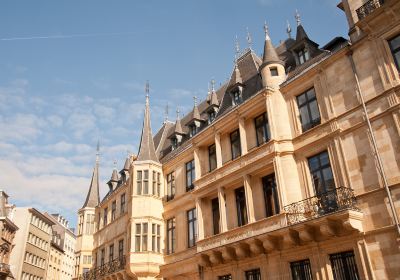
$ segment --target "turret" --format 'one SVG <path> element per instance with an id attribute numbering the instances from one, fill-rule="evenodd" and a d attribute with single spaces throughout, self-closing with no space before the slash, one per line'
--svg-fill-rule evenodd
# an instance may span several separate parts
<path id="1" fill-rule="evenodd" d="M 116 166 L 116 162 L 114 162 L 114 167 L 111 178 L 110 179 L 107 183 L 109 187 L 110 191 L 111 192 L 117 188 L 119 180 L 118 173 Z"/>
<path id="2" fill-rule="evenodd" d="M 265 38 L 263 60 L 261 67 L 260 65 L 260 70 L 264 87 L 274 88 L 278 88 L 281 83 L 285 80 L 286 76 L 284 65 L 284 63 L 279 57 L 274 46 L 273 45 L 269 35 L 268 25 L 265 22 L 264 28 L 265 34 Z"/>

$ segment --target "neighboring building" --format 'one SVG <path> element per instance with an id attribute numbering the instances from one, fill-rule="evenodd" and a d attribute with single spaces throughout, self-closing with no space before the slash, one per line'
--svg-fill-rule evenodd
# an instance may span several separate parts
<path id="1" fill-rule="evenodd" d="M 51 227 L 54 223 L 43 214 L 34 208 L 23 208 L 17 207 L 13 209 L 12 217 L 14 222 L 19 228 L 15 237 L 15 247 L 11 253 L 10 262 L 11 270 L 15 279 L 25 280 L 32 279 L 42 280 L 46 279 L 46 273 L 48 265 L 48 260 L 50 253 L 50 244 L 52 236 L 52 231 Z"/>
<path id="2" fill-rule="evenodd" d="M 93 235 L 95 231 L 95 207 L 100 203 L 99 192 L 99 154 L 97 153 L 96 163 L 94 168 L 88 193 L 85 201 L 82 207 L 78 212 L 78 220 L 75 251 L 75 260 L 74 277 L 75 279 L 87 272 L 92 268 Z M 99 147 L 97 150 L 99 153 Z"/>
<path id="3" fill-rule="evenodd" d="M 400 0 L 344 0 L 337 6 L 346 13 L 349 24 L 351 42 L 339 36 L 322 47 L 308 37 L 298 14 L 296 38 L 289 37 L 277 47 L 273 46 L 266 27 L 263 58 L 258 57 L 251 48 L 237 55 L 230 81 L 217 90 L 213 86 L 205 102 L 195 105 L 189 114 L 173 123 L 166 121 L 153 139 L 151 132 L 148 95 L 138 156 L 129 158 L 121 172 L 113 171 L 107 195 L 100 203 L 91 185 L 88 197 L 96 197 L 92 205 L 96 219 L 92 245 L 93 267 L 82 279 L 199 279 L 203 280 L 316 279 L 397 279 L 400 274 L 400 149 Z"/>
<path id="4" fill-rule="evenodd" d="M 14 278 L 11 272 L 9 264 L 10 256 L 12 250 L 14 246 L 14 239 L 16 232 L 18 228 L 10 219 L 10 213 L 14 205 L 8 205 L 8 195 L 2 190 L 0 190 L 0 280 L 5 280 Z"/>
<path id="5" fill-rule="evenodd" d="M 70 280 L 74 277 L 75 261 L 75 255 L 76 237 L 72 229 L 69 228 L 69 223 L 65 218 L 58 214 L 51 214 L 45 213 L 45 215 L 55 223 L 52 227 L 53 233 L 53 239 L 51 243 L 52 247 L 51 248 L 49 266 L 47 277 L 48 280 L 58 279 L 63 280 Z"/>

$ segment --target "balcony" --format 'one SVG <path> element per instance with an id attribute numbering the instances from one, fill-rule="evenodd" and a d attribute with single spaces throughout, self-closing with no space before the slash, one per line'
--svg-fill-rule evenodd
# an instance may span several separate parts
<path id="1" fill-rule="evenodd" d="M 324 193 L 318 196 L 314 196 L 298 202 L 293 203 L 284 207 L 284 211 L 285 211 L 287 215 L 288 225 L 296 224 L 307 220 L 314 219 L 318 217 L 343 210 L 348 209 L 359 211 L 358 207 L 356 205 L 356 200 L 352 189 L 343 187 L 340 187 L 333 190 Z"/>
<path id="2" fill-rule="evenodd" d="M 77 279 L 82 280 L 92 280 L 101 279 L 101 278 L 123 270 L 124 270 L 126 264 L 126 260 L 125 256 L 122 256 L 118 258 L 99 267 L 94 268 L 85 273 L 80 277 Z"/>
<path id="3" fill-rule="evenodd" d="M 384 4 L 385 0 L 369 0 L 359 8 L 356 11 L 357 15 L 360 21 L 361 20 L 363 19 L 370 14 L 375 10 L 380 7 Z"/>

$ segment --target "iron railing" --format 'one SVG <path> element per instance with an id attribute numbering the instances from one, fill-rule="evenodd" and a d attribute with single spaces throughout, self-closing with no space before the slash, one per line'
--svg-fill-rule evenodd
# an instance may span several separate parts
<path id="1" fill-rule="evenodd" d="M 359 209 L 356 205 L 356 199 L 354 193 L 352 189 L 343 187 L 340 187 L 316 196 L 311 197 L 301 201 L 296 202 L 283 207 L 287 215 L 288 224 L 294 224 L 311 219 L 315 218 L 342 210 L 346 209 L 350 209 L 359 211 Z"/>
<path id="2" fill-rule="evenodd" d="M 369 0 L 359 8 L 356 11 L 359 20 L 361 20 L 367 16 L 375 10 L 383 5 L 385 1 L 383 0 Z"/>
<path id="3" fill-rule="evenodd" d="M 95 280 L 108 275 L 119 271 L 124 269 L 126 264 L 126 260 L 125 256 L 122 256 L 118 258 L 105 264 L 98 267 L 96 267 L 83 274 L 79 279 L 80 280 Z"/>

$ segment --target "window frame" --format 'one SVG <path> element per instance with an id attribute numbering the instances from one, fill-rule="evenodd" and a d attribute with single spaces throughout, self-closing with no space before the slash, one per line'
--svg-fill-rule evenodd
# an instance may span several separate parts
<path id="1" fill-rule="evenodd" d="M 260 268 L 256 268 L 249 270 L 245 271 L 245 279 L 248 280 L 261 280 L 261 273 Z"/>
<path id="2" fill-rule="evenodd" d="M 249 220 L 248 219 L 247 206 L 246 195 L 244 187 L 242 186 L 243 187 L 236 188 L 235 191 L 235 196 L 237 215 L 237 221 L 238 227 L 244 226 L 244 225 L 248 224 Z M 243 197 L 239 197 L 242 195 L 243 193 Z"/>
<path id="3" fill-rule="evenodd" d="M 113 261 L 114 259 L 114 244 L 111 244 L 109 247 L 109 262 Z"/>
<path id="4" fill-rule="evenodd" d="M 296 101 L 299 114 L 300 121 L 302 132 L 303 133 L 321 124 L 322 119 L 321 118 L 321 114 L 318 101 L 316 94 L 315 88 L 313 87 L 312 87 L 307 90 L 296 96 Z M 313 114 L 311 108 L 314 101 L 318 110 L 318 118 L 312 119 Z M 305 121 L 302 116 L 302 107 L 306 107 L 307 116 L 309 120 L 306 124 Z M 303 102 L 300 100 L 303 95 L 305 97 L 305 101 Z M 309 96 L 313 92 L 313 96 L 309 97 Z"/>
<path id="5" fill-rule="evenodd" d="M 125 213 L 125 212 L 126 196 L 125 193 L 121 194 L 120 199 L 120 211 L 121 215 Z"/>
<path id="6" fill-rule="evenodd" d="M 124 241 L 122 238 L 120 241 L 119 239 L 118 248 L 118 257 L 121 259 L 124 255 Z"/>
<path id="7" fill-rule="evenodd" d="M 112 203 L 111 212 L 111 222 L 115 220 L 116 218 L 116 207 L 117 209 L 116 205 L 116 201 L 115 199 Z"/>
<path id="8" fill-rule="evenodd" d="M 241 146 L 240 132 L 238 128 L 230 133 L 231 154 L 232 161 L 233 160 L 240 157 L 242 155 Z M 237 149 L 239 150 L 234 153 L 234 147 L 236 147 L 236 144 L 237 145 Z M 232 135 L 237 134 L 236 138 Z"/>
<path id="9" fill-rule="evenodd" d="M 215 143 L 209 146 L 208 147 L 208 154 L 209 168 L 209 172 L 211 172 L 217 168 L 217 162 L 216 147 Z"/>
<path id="10" fill-rule="evenodd" d="M 167 175 L 167 201 L 174 199 L 176 191 L 175 180 L 175 171 L 173 171 L 168 174 Z"/>
<path id="11" fill-rule="evenodd" d="M 271 174 L 266 176 L 262 178 L 263 192 L 264 197 L 265 209 L 266 217 L 271 217 L 280 213 L 280 207 L 278 189 L 276 182 L 275 172 Z M 273 205 L 270 205 L 270 203 L 266 203 L 272 199 L 274 201 Z M 270 195 L 269 194 L 268 190 L 272 190 Z M 270 200 L 269 197 L 271 194 L 271 198 Z"/>
<path id="12" fill-rule="evenodd" d="M 256 138 L 257 146 L 259 146 L 270 141 L 270 133 L 268 117 L 266 112 L 263 113 L 255 118 L 254 117 L 254 122 L 256 134 Z M 262 130 L 263 137 L 262 141 L 260 141 L 258 131 L 259 129 Z M 262 121 L 260 125 L 259 123 L 258 125 L 257 120 L 261 118 L 262 118 Z M 265 137 L 265 141 L 264 139 Z"/>
<path id="13" fill-rule="evenodd" d="M 194 247 L 196 245 L 197 239 L 197 213 L 196 208 L 192 208 L 186 212 L 187 214 L 187 247 L 190 248 Z M 192 232 L 192 236 L 191 234 Z"/>
<path id="14" fill-rule="evenodd" d="M 340 252 L 332 254 L 329 254 L 329 260 L 330 260 L 333 277 L 335 280 L 348 279 L 360 279 L 360 278 L 354 251 L 353 250 L 349 250 L 349 251 Z M 339 269 L 335 269 L 336 265 L 338 265 L 338 261 L 340 261 L 341 268 Z M 351 267 L 349 267 L 349 263 L 350 264 L 354 265 Z M 344 274 L 339 275 L 340 272 Z M 348 273 L 353 273 L 351 274 Z M 352 277 L 349 276 L 354 276 Z"/>
<path id="15" fill-rule="evenodd" d="M 137 185 L 136 194 L 138 195 L 142 195 L 143 189 L 142 191 L 143 187 L 143 182 L 142 184 L 143 178 L 143 171 L 141 170 L 137 170 L 136 175 L 136 181 Z"/>
<path id="16" fill-rule="evenodd" d="M 196 179 L 195 176 L 195 164 L 194 159 L 190 161 L 185 163 L 186 181 L 186 192 L 188 192 L 194 189 L 194 184 L 193 184 Z M 190 185 L 189 183 L 190 181 Z"/>
<path id="17" fill-rule="evenodd" d="M 290 262 L 291 279 L 294 280 L 313 280 L 313 277 L 312 272 L 310 259 L 306 258 L 308 259 L 304 259 L 296 261 Z M 301 273 L 298 276 L 297 273 Z M 294 273 L 297 272 L 296 274 Z"/>
<path id="18" fill-rule="evenodd" d="M 231 94 L 232 104 L 234 106 L 241 104 L 243 102 L 242 99 L 242 94 L 240 88 L 236 87 L 238 88 L 233 89 L 230 94 Z"/>
<path id="19" fill-rule="evenodd" d="M 400 44 L 399 42 L 399 46 L 396 48 L 393 47 L 391 43 L 393 41 L 396 39 L 400 40 L 400 34 L 397 34 L 397 35 L 393 37 L 387 41 L 394 61 L 397 69 L 400 73 L 400 58 L 398 61 L 395 54 L 400 53 Z"/>
<path id="20" fill-rule="evenodd" d="M 108 224 L 108 207 L 106 207 L 105 209 L 104 207 L 103 218 L 103 227 L 107 226 Z"/>
<path id="21" fill-rule="evenodd" d="M 219 206 L 219 201 L 218 197 L 211 200 L 212 215 L 213 229 L 213 234 L 215 235 L 220 233 L 221 231 L 220 227 L 221 223 L 220 219 L 221 219 L 220 211 Z"/>
<path id="22" fill-rule="evenodd" d="M 176 222 L 175 217 L 174 217 L 167 220 L 167 226 L 166 230 L 167 240 L 167 255 L 175 253 L 176 239 L 175 241 Z"/>
<path id="23" fill-rule="evenodd" d="M 332 191 L 336 189 L 336 185 L 335 181 L 332 167 L 330 159 L 329 152 L 326 150 L 324 150 L 307 158 L 307 161 L 311 179 L 313 187 L 314 187 L 314 192 L 316 196 L 320 196 L 330 191 Z M 332 183 L 333 188 L 330 188 L 325 178 L 325 174 L 324 170 L 329 170 L 332 177 Z M 322 186 L 316 186 L 315 182 L 316 180 L 314 176 L 315 173 L 319 173 L 319 175 L 324 179 L 320 182 L 322 182 Z M 318 162 L 318 167 L 316 168 L 312 168 L 311 164 L 311 160 L 316 159 Z M 321 159 L 323 155 L 326 155 L 327 161 L 327 163 L 322 163 Z"/>

